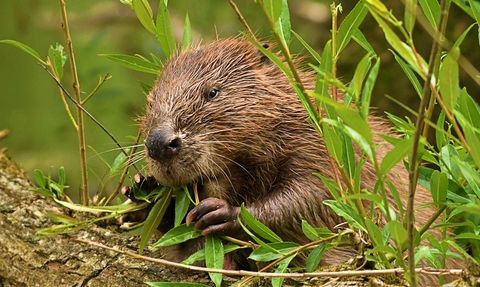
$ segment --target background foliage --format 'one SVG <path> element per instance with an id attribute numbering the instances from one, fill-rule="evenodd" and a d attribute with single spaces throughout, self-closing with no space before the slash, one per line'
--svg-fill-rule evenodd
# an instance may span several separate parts
<path id="1" fill-rule="evenodd" d="M 102 123 L 123 143 L 133 142 L 129 136 L 136 135 L 135 118 L 143 112 L 145 98 L 136 80 L 152 83 L 155 77 L 127 69 L 97 55 L 103 53 L 148 55 L 151 51 L 162 57 L 155 39 L 148 34 L 137 20 L 132 10 L 116 1 L 98 0 L 67 1 L 69 18 L 82 90 L 88 93 L 96 86 L 100 74 L 110 74 L 113 78 L 106 82 L 86 107 Z M 68 182 L 75 194 L 79 181 L 77 138 L 58 95 L 56 84 L 36 62 L 18 49 L 8 45 L 0 45 L 0 129 L 10 129 L 10 135 L 0 143 L 9 148 L 10 153 L 31 173 L 36 168 L 43 170 L 65 166 L 69 175 Z M 0 12 L 0 39 L 12 39 L 27 44 L 37 51 L 46 52 L 49 46 L 57 42 L 64 45 L 60 24 L 61 18 L 57 1 L 24 0 L 20 1 L 2 1 Z M 168 4 L 177 39 L 181 38 L 184 16 L 187 10 L 193 27 L 194 42 L 209 42 L 217 36 L 223 38 L 237 35 L 243 28 L 227 1 L 205 0 L 195 4 L 195 9 L 188 9 L 192 4 L 192 0 L 175 0 Z M 396 77 L 403 74 L 389 51 L 381 30 L 368 14 L 366 19 L 360 28 L 382 59 L 382 67 L 372 98 L 373 105 L 402 117 L 408 113 L 385 98 L 383 94 L 388 94 L 409 105 L 416 107 L 418 99 L 407 77 Z M 330 37 L 330 0 L 299 0 L 290 2 L 292 27 L 319 52 Z M 268 25 L 253 1 L 239 1 L 238 5 L 247 21 L 259 36 L 269 39 Z M 350 79 L 353 75 L 355 65 L 360 61 L 362 48 L 357 45 L 349 45 L 339 65 L 339 78 Z M 87 118 L 86 141 L 100 153 L 115 148 L 110 139 Z M 455 16 L 463 13 L 453 4 L 447 34 L 454 40 L 469 24 L 471 19 Z M 462 46 L 462 52 L 473 63 L 480 63 L 480 50 L 475 33 L 477 29 L 472 30 Z M 93 152 L 88 150 L 89 166 L 100 178 L 106 171 L 105 166 Z M 426 41 L 417 41 L 417 47 L 424 56 L 428 54 L 430 39 L 422 30 L 417 28 L 417 38 L 425 37 Z M 468 92 L 479 101 L 480 89 L 470 78 L 462 76 L 462 85 L 474 87 Z M 352 9 L 356 1 L 339 1 L 347 13 Z M 388 0 L 384 3 L 390 8 L 403 7 L 401 1 Z M 298 42 L 293 42 L 292 51 L 299 53 L 305 52 Z M 90 175 L 92 193 L 98 186 L 98 179 Z M 118 152 L 107 152 L 104 156 L 111 162 Z M 65 80 L 70 80 L 69 69 L 65 68 Z M 151 1 L 151 5 L 156 9 L 157 1 Z M 340 14 L 340 20 L 348 13 Z M 66 81 L 65 85 L 68 89 L 71 85 Z M 393 10 L 401 13 L 403 9 Z"/>
<path id="2" fill-rule="evenodd" d="M 135 134 L 134 119 L 137 114 L 141 114 L 144 103 L 144 96 L 138 86 L 133 84 L 133 78 L 151 84 L 155 78 L 126 70 L 98 58 L 96 54 L 141 54 L 146 55 L 153 52 L 163 58 L 156 44 L 140 27 L 132 12 L 111 3 L 96 2 L 87 7 L 86 1 L 69 6 L 70 24 L 76 50 L 76 60 L 79 64 L 82 91 L 89 93 L 96 85 L 96 78 L 101 74 L 110 73 L 115 78 L 102 87 L 95 100 L 84 105 L 90 112 L 128 146 L 128 142 L 132 142 L 131 135 Z M 48 166 L 67 165 L 68 174 L 79 174 L 72 171 L 71 158 L 76 158 L 74 151 L 75 138 L 68 127 L 70 123 L 66 116 L 63 122 L 61 101 L 49 96 L 54 94 L 55 85 L 45 74 L 36 73 L 35 69 L 23 68 L 22 57 L 13 53 L 6 56 L 5 67 L 11 69 L 6 74 L 4 84 L 8 86 L 14 84 L 15 90 L 2 99 L 3 125 L 11 129 L 13 134 L 6 143 L 13 148 L 13 153 L 19 152 L 18 158 L 24 161 L 28 170 L 35 168 L 48 169 Z M 438 75 L 442 97 L 438 102 L 445 103 L 444 111 L 452 122 L 453 128 L 460 138 L 454 146 L 448 130 L 446 134 L 436 133 L 436 144 L 440 152 L 438 165 L 442 173 L 424 168 L 421 177 L 430 188 L 439 207 L 438 214 L 443 212 L 443 203 L 455 209 L 453 214 L 464 211 L 478 212 L 479 174 L 477 170 L 479 159 L 478 119 L 480 115 L 477 107 L 469 99 L 465 90 L 458 96 L 458 87 L 469 87 L 468 93 L 478 96 L 478 79 L 463 77 L 457 82 L 456 50 L 452 49 L 444 58 Z M 397 22 L 396 17 L 403 20 L 402 15 L 392 16 L 381 2 L 372 0 L 366 5 L 383 30 L 382 34 L 371 17 L 363 21 L 361 29 L 382 60 L 382 66 L 373 97 L 375 104 L 383 104 L 383 108 L 402 116 L 407 112 L 399 108 L 398 103 L 391 106 L 385 105 L 385 93 L 394 97 L 399 104 L 408 103 L 416 110 L 416 97 L 413 88 L 396 63 L 383 38 L 384 33 L 395 51 L 403 56 L 418 71 L 418 64 L 411 58 L 407 46 L 412 42 L 421 44 L 416 46 L 416 50 L 426 59 L 431 41 L 421 28 L 413 33 L 418 40 L 413 39 L 403 46 L 384 21 L 386 20 L 399 27 L 405 36 L 411 35 L 413 25 L 408 20 L 409 13 L 405 14 L 405 23 Z M 55 31 L 59 28 L 53 24 L 61 22 L 54 9 L 45 3 L 35 2 L 26 15 L 20 4 L 10 4 L 19 13 L 10 13 L 12 22 L 18 24 L 11 27 L 7 26 L 5 38 L 18 40 L 40 51 L 46 50 L 36 46 L 63 38 Z M 292 19 L 298 33 L 311 44 L 316 52 L 330 36 L 329 31 L 329 2 L 297 1 L 291 4 Z M 195 42 L 201 42 L 200 37 L 207 42 L 215 37 L 226 37 L 238 34 L 238 30 L 242 30 L 238 21 L 234 20 L 232 11 L 226 2 L 215 2 L 215 10 L 211 10 L 205 1 L 201 6 L 193 11 L 191 18 L 194 27 L 200 29 L 205 25 L 205 30 L 197 30 Z M 390 237 L 400 247 L 406 242 L 407 232 L 396 218 L 389 219 L 385 229 L 392 234 L 381 234 L 380 230 L 371 219 L 366 218 L 362 206 L 352 214 L 354 208 L 337 201 L 324 201 L 348 221 L 351 226 L 368 232 L 375 248 L 371 252 L 379 252 L 380 248 L 385 248 Z M 360 108 L 361 118 L 357 112 L 330 100 L 323 99 L 347 124 L 352 126 L 359 135 L 354 138 L 361 145 L 363 140 L 371 140 L 370 130 L 352 120 L 357 118 L 363 122 L 366 117 L 370 95 L 371 74 L 378 69 L 380 62 L 376 60 L 363 90 Z M 87 124 L 87 142 L 101 152 L 101 157 L 92 149 L 89 153 L 89 167 L 91 171 L 94 190 L 99 178 L 104 176 L 101 158 L 105 152 L 107 161 L 118 153 L 110 142 L 96 126 Z M 355 96 L 359 97 L 362 75 L 358 77 L 358 72 L 367 71 L 368 55 L 360 61 L 359 45 L 349 45 L 338 65 L 339 71 L 334 74 L 342 79 L 351 79 L 354 71 Z M 408 137 L 403 140 L 391 139 L 396 147 L 383 158 L 380 168 L 376 170 L 379 180 L 384 178 L 384 174 L 407 154 L 414 140 Z M 328 145 L 330 139 L 339 141 L 339 127 L 343 126 L 335 115 L 331 118 L 329 113 L 322 121 L 323 137 L 332 156 L 339 165 L 343 159 L 338 155 L 339 145 Z M 55 198 L 63 192 L 65 182 L 65 170 L 60 168 L 58 183 L 54 183 L 51 178 L 37 171 L 36 180 L 40 186 L 39 191 Z M 478 63 L 478 26 L 464 39 L 465 33 L 460 37 L 462 44 L 462 54 L 467 56 L 469 63 Z M 455 5 L 448 18 L 452 21 L 446 34 L 448 39 L 457 39 L 462 31 L 468 31 L 471 20 L 464 17 L 458 17 Z M 275 27 L 275 32 L 288 31 L 290 26 L 280 28 L 275 23 L 279 17 L 285 19 L 285 2 L 280 1 L 268 2 L 268 8 L 262 4 L 265 14 Z M 248 9 L 255 3 L 246 3 L 241 9 L 245 14 L 250 25 L 256 29 L 259 36 L 269 40 L 269 34 L 261 29 L 268 26 L 262 20 L 257 9 Z M 223 253 L 223 245 L 218 238 L 207 237 L 205 255 L 207 266 L 220 268 L 224 263 L 208 256 Z M 183 16 L 186 8 L 190 8 L 191 1 L 176 1 L 170 8 L 174 29 L 180 37 Z M 263 247 L 271 249 L 274 244 L 279 243 L 275 237 L 271 237 L 269 232 L 263 232 L 265 228 L 251 220 L 247 220 L 246 210 L 242 210 L 242 217 L 253 231 L 273 243 L 269 247 L 260 241 L 256 240 Z M 477 218 L 471 217 L 465 226 L 466 230 L 461 232 L 457 239 L 478 239 Z M 453 202 L 445 201 L 451 182 L 461 185 L 469 195 L 462 196 L 452 193 L 448 197 Z M 447 244 L 457 244 L 452 242 L 429 238 L 434 249 L 445 255 Z M 394 116 L 390 116 L 396 125 L 405 129 L 406 133 L 418 135 L 413 126 Z M 436 163 L 437 150 L 427 144 L 429 154 L 423 155 L 426 161 Z M 141 21 L 150 32 L 157 33 L 151 18 L 144 22 L 141 13 L 136 11 Z M 162 217 L 166 204 L 159 200 L 153 210 L 158 207 L 163 212 L 151 212 L 152 217 Z M 400 265 L 405 266 L 401 249 L 397 253 L 390 249 L 385 253 L 396 256 Z M 322 65 L 329 66 L 332 61 L 331 57 L 323 57 L 330 50 L 326 49 L 322 55 Z M 64 201 L 61 205 L 87 212 L 88 207 L 80 207 Z M 322 83 L 324 72 L 329 70 L 320 66 L 317 85 Z M 411 228 L 408 228 L 409 244 L 409 252 L 413 254 L 413 248 Z M 427 256 L 429 252 L 429 248 L 417 250 L 415 256 Z M 158 224 L 148 224 L 148 218 L 144 226 L 153 227 L 149 236 L 143 236 L 144 244 Z M 372 261 L 390 266 L 389 258 L 384 258 L 379 261 L 371 256 Z M 98 208 L 92 207 L 93 212 L 115 210 L 119 207 Z M 384 1 L 397 12 L 404 9 L 394 9 L 402 3 Z M 352 3 L 346 3 L 342 8 L 350 12 Z M 45 32 L 45 37 L 31 28 L 28 24 L 33 24 L 38 31 Z M 318 114 L 309 114 L 317 126 Z M 218 285 L 222 277 L 212 276 L 212 280 Z M 283 272 L 287 265 L 282 263 L 276 271 Z M 436 0 L 430 0 L 428 8 L 436 7 Z M 478 241 L 473 247 L 474 255 L 478 253 Z M 74 179 L 69 181 L 75 191 L 77 185 Z M 346 36 L 340 25 L 339 38 Z M 409 202 L 406 213 L 412 210 L 413 202 Z M 19 80 L 21 82 L 9 81 L 7 75 Z M 275 36 L 284 40 L 285 35 L 281 32 Z M 302 48 L 293 46 L 291 51 L 298 52 Z M 279 48 L 286 51 L 286 46 L 279 42 Z M 22 16 L 41 14 L 39 18 Z M 413 257 L 409 256 L 409 265 L 413 266 Z M 475 16 L 478 25 L 479 13 L 477 8 Z M 21 73 L 21 77 L 15 77 L 16 69 Z M 371 146 L 364 150 L 368 153 L 373 150 Z M 164 197 L 170 200 L 171 190 Z M 453 0 L 458 4 L 463 5 L 461 0 Z M 31 151 L 22 155 L 22 149 Z M 172 230 L 158 242 L 167 238 Z M 449 115 L 454 112 L 456 121 Z M 410 157 L 415 158 L 416 148 Z M 441 264 L 432 258 L 436 266 Z M 163 35 L 158 34 L 161 44 Z M 286 55 L 286 59 L 291 64 L 291 59 Z M 349 192 L 354 191 L 355 187 L 351 186 Z M 275 56 L 269 55 L 270 59 L 275 60 Z M 341 84 L 333 82 L 337 86 L 341 88 Z M 459 252 L 464 252 L 462 248 L 457 248 Z M 322 243 L 318 248 L 323 251 Z M 417 83 L 417 92 L 421 89 Z M 286 75 L 291 72 L 285 69 Z M 339 50 L 345 48 L 341 44 Z M 377 159 L 372 153 L 370 157 Z M 349 148 L 347 143 L 343 148 Z M 383 242 L 378 241 L 383 236 Z M 290 257 L 283 262 L 289 262 Z M 470 5 L 475 2 L 469 0 Z"/>

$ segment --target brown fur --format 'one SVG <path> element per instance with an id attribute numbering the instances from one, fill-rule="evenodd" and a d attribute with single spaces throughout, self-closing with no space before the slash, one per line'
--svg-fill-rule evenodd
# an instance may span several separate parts
<path id="1" fill-rule="evenodd" d="M 228 39 L 214 42 L 177 55 L 165 64 L 162 74 L 149 96 L 146 114 L 142 121 L 142 129 L 146 137 L 155 129 L 170 129 L 183 141 L 179 153 L 167 164 L 149 158 L 149 172 L 162 184 L 175 186 L 199 183 L 202 198 L 213 197 L 224 199 L 232 206 L 239 206 L 243 201 L 251 213 L 286 241 L 308 242 L 301 230 L 301 219 L 307 220 L 312 226 L 333 228 L 344 221 L 322 202 L 332 197 L 321 181 L 313 173 L 317 172 L 328 178 L 334 177 L 327 152 L 321 137 L 307 120 L 307 114 L 285 75 L 248 41 L 239 39 Z M 321 261 L 321 265 L 336 265 L 358 253 L 351 246 L 328 250 Z M 405 208 L 408 177 L 402 166 L 397 166 L 388 178 L 394 182 L 401 195 Z M 203 246 L 197 241 L 181 245 L 167 252 L 167 258 L 181 260 Z M 362 176 L 362 187 L 372 192 L 377 179 L 370 160 L 364 166 Z M 370 121 L 374 133 L 389 133 L 389 126 L 380 118 L 371 116 Z M 432 202 L 429 192 L 422 188 L 417 188 L 416 205 Z M 418 225 L 423 224 L 434 212 L 434 208 L 427 208 L 415 213 Z M 302 78 L 308 89 L 312 90 L 315 79 L 313 74 L 303 73 Z M 221 91 L 218 97 L 210 101 L 204 96 L 214 87 Z M 383 144 L 376 151 L 379 159 L 383 158 L 390 146 Z M 380 142 L 380 138 L 375 135 L 375 141 Z M 431 277 L 424 282 L 432 283 Z M 248 238 L 242 233 L 239 237 Z M 390 199 L 393 208 L 395 203 Z"/>

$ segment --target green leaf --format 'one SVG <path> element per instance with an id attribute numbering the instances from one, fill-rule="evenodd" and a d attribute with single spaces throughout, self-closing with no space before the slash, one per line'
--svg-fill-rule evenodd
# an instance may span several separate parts
<path id="1" fill-rule="evenodd" d="M 437 30 L 437 25 L 440 13 L 440 5 L 438 0 L 420 0 L 418 1 L 422 9 L 425 16 L 434 30 Z"/>
<path id="2" fill-rule="evenodd" d="M 211 236 L 206 236 L 205 243 L 205 260 L 207 268 L 219 269 L 223 269 L 224 259 L 223 245 L 219 237 Z M 222 278 L 222 273 L 217 273 L 209 272 L 209 276 L 216 286 L 221 286 Z"/>
<path id="3" fill-rule="evenodd" d="M 457 61 L 459 56 L 460 52 L 458 48 L 453 48 L 447 55 L 444 59 L 440 68 L 439 75 L 439 81 L 441 96 L 448 111 L 453 112 L 458 97 L 459 91 L 459 69 Z"/>
<path id="4" fill-rule="evenodd" d="M 480 167 L 480 133 L 473 128 L 465 119 L 463 119 L 459 121 L 461 125 L 464 130 L 465 137 L 470 149 L 469 153 L 477 167 Z M 460 118 L 458 113 L 456 112 L 455 114 L 457 118 Z"/>
<path id="5" fill-rule="evenodd" d="M 333 64 L 332 58 L 333 58 L 331 50 L 331 39 L 325 45 L 322 54 L 320 65 L 318 69 L 324 72 L 324 75 L 317 73 L 315 89 L 315 93 L 321 96 L 330 97 L 328 90 L 329 90 L 329 85 L 327 77 L 332 74 Z M 315 99 L 318 107 L 320 104 L 319 99 Z M 333 114 L 328 116 L 333 117 Z"/>
<path id="6" fill-rule="evenodd" d="M 354 175 L 357 164 L 356 159 L 355 160 L 356 155 L 354 150 L 352 141 L 350 137 L 344 133 L 339 131 L 341 140 L 342 142 L 343 149 L 343 153 L 342 162 L 347 172 L 348 177 L 350 178 Z"/>
<path id="7" fill-rule="evenodd" d="M 472 11 L 473 16 L 476 21 L 478 26 L 480 26 L 480 3 L 477 2 L 479 1 L 468 0 L 469 5 Z"/>
<path id="8" fill-rule="evenodd" d="M 242 203 L 241 208 L 241 216 L 242 218 L 248 226 L 249 227 L 257 234 L 263 238 L 271 242 L 282 242 L 282 239 L 266 226 L 253 217 L 248 211 Z"/>
<path id="9" fill-rule="evenodd" d="M 415 16 L 417 8 L 417 0 L 406 0 L 405 5 L 405 27 L 409 36 L 411 36 L 414 28 L 415 22 L 416 17 Z"/>
<path id="10" fill-rule="evenodd" d="M 48 51 L 48 55 L 51 63 L 54 70 L 55 76 L 56 74 L 60 80 L 63 76 L 63 69 L 65 62 L 66 64 L 67 57 L 65 53 L 64 54 L 63 46 L 62 46 L 57 43 L 55 48 L 51 45 Z"/>
<path id="11" fill-rule="evenodd" d="M 75 225 L 79 222 L 75 219 L 62 213 L 50 212 L 44 212 L 43 215 L 56 223 L 62 223 L 66 224 Z"/>
<path id="12" fill-rule="evenodd" d="M 187 226 L 186 224 L 183 224 L 170 230 L 161 237 L 156 243 L 152 245 L 152 249 L 156 248 L 161 247 L 169 246 L 181 243 L 202 236 L 201 231 L 194 230 L 194 225 Z"/>
<path id="13" fill-rule="evenodd" d="M 314 48 L 313 48 L 299 35 L 294 31 L 292 31 L 293 35 L 298 39 L 307 50 L 314 58 L 318 63 L 321 63 L 321 57 Z"/>
<path id="14" fill-rule="evenodd" d="M 137 17 L 143 26 L 151 33 L 155 35 L 156 35 L 156 31 L 154 22 L 153 21 L 153 15 L 152 10 L 147 0 L 132 0 L 132 7 L 134 10 Z M 162 2 L 164 1 L 159 1 Z"/>
<path id="15" fill-rule="evenodd" d="M 314 248 L 308 256 L 306 262 L 306 272 L 314 272 L 315 270 L 318 266 L 322 258 L 326 248 L 326 244 L 321 243 L 315 248 Z"/>
<path id="16" fill-rule="evenodd" d="M 172 192 L 172 188 L 163 187 L 165 190 L 160 199 L 156 202 L 154 206 L 150 211 L 148 216 L 144 223 L 144 224 L 139 245 L 139 253 L 142 253 L 146 245 L 157 229 L 170 203 Z"/>
<path id="17" fill-rule="evenodd" d="M 442 172 L 435 170 L 432 175 L 431 178 L 431 184 L 430 184 L 432 196 L 434 200 L 435 203 L 445 202 L 446 200 L 448 188 L 448 178 L 446 174 Z"/>
<path id="18" fill-rule="evenodd" d="M 250 254 L 248 258 L 256 261 L 263 262 L 272 261 L 277 259 L 292 251 L 299 247 L 298 243 L 288 242 L 277 242 L 275 243 L 271 243 L 267 244 L 268 248 L 266 246 L 262 246 L 256 249 Z"/>
<path id="19" fill-rule="evenodd" d="M 290 79 L 293 77 L 292 73 L 282 60 L 279 59 L 277 55 L 273 53 L 264 47 L 256 41 L 250 35 L 243 33 L 242 35 L 247 39 L 259 50 L 273 62 L 277 67 L 281 69 L 284 74 Z"/>
<path id="20" fill-rule="evenodd" d="M 51 190 L 44 188 L 39 187 L 39 188 L 32 189 L 34 190 L 32 191 L 42 194 L 44 196 L 52 198 L 56 198 L 56 196 Z"/>
<path id="21" fill-rule="evenodd" d="M 141 89 L 145 95 L 148 95 L 152 89 L 152 86 L 141 81 L 139 81 L 139 86 L 140 84 Z"/>
<path id="22" fill-rule="evenodd" d="M 211 286 L 207 285 L 196 283 L 192 283 L 174 282 L 147 282 L 145 283 L 152 287 L 209 287 Z"/>
<path id="23" fill-rule="evenodd" d="M 183 33 L 181 46 L 181 50 L 183 51 L 187 50 L 191 47 L 192 43 L 192 34 L 190 22 L 189 17 L 187 12 L 185 19 L 185 21 Z"/>
<path id="24" fill-rule="evenodd" d="M 475 23 L 471 25 L 465 30 L 463 32 L 455 42 L 453 47 L 456 48 L 460 46 L 463 42 L 468 33 L 476 24 Z"/>
<path id="25" fill-rule="evenodd" d="M 282 0 L 282 9 L 280 17 L 276 22 L 275 24 L 275 28 L 281 39 L 285 47 L 288 47 L 291 37 L 291 29 L 290 18 L 287 0 Z"/>
<path id="26" fill-rule="evenodd" d="M 132 2 L 132 0 L 119 0 L 121 3 L 133 9 Z"/>
<path id="27" fill-rule="evenodd" d="M 140 209 L 146 205 L 147 204 L 143 205 L 142 204 L 138 205 L 132 204 L 127 205 L 107 206 L 86 206 L 78 204 L 75 204 L 57 199 L 56 196 L 52 196 L 55 201 L 55 202 L 71 210 L 84 212 L 95 213 L 95 214 L 103 212 L 109 213 L 114 212 L 120 212 L 131 208 L 136 206 Z"/>
<path id="28" fill-rule="evenodd" d="M 406 230 L 401 223 L 395 220 L 391 220 L 393 221 L 388 222 L 385 227 L 389 230 L 391 235 L 395 242 L 398 248 L 399 247 L 400 247 L 406 242 L 407 238 L 407 232 Z"/>
<path id="29" fill-rule="evenodd" d="M 442 160 L 440 162 L 440 167 L 442 171 L 451 174 L 454 178 L 458 178 L 460 173 L 460 170 L 457 164 L 457 161 L 455 161 L 459 156 L 458 152 L 454 146 L 450 144 L 443 146 L 440 151 L 440 156 Z"/>
<path id="30" fill-rule="evenodd" d="M 139 71 L 154 74 L 158 76 L 161 70 L 161 66 L 158 65 L 137 56 L 133 56 L 116 54 L 101 54 L 99 55 L 109 59 L 128 68 Z"/>
<path id="31" fill-rule="evenodd" d="M 376 54 L 373 48 L 368 41 L 362 32 L 358 29 L 357 29 L 353 32 L 352 37 L 362 48 L 363 48 L 368 52 L 366 53 L 372 54 L 370 55 Z"/>
<path id="32" fill-rule="evenodd" d="M 422 246 L 416 250 L 414 257 L 415 257 L 414 261 L 417 265 L 422 259 L 426 259 L 434 268 L 442 268 L 442 265 L 438 259 L 435 255 L 435 253 L 436 249 L 433 249 L 426 246 Z"/>
<path id="33" fill-rule="evenodd" d="M 176 53 L 176 42 L 171 22 L 169 14 L 167 7 L 166 1 L 160 0 L 157 17 L 156 25 L 156 31 L 158 39 L 160 46 L 165 54 L 167 58 L 170 57 Z"/>
<path id="34" fill-rule="evenodd" d="M 403 218 L 404 216 L 404 208 L 401 199 L 400 200 L 400 195 L 396 187 L 390 180 L 386 180 L 386 182 L 394 199 L 397 206 L 398 212 L 399 212 L 398 216 L 399 218 Z"/>
<path id="35" fill-rule="evenodd" d="M 385 37 L 387 41 L 394 49 L 398 54 L 402 56 L 411 67 L 424 79 L 426 78 L 425 72 L 428 66 L 423 58 L 419 54 L 415 55 L 412 49 L 407 44 L 403 42 L 382 18 L 382 16 L 378 13 L 376 9 L 379 4 L 379 1 L 375 1 L 376 6 L 372 4 L 368 0 L 368 6 L 371 14 L 375 19 L 384 32 Z M 421 65 L 418 64 L 417 58 L 421 60 Z M 371 7 L 374 6 L 375 8 Z"/>
<path id="36" fill-rule="evenodd" d="M 466 88 L 463 88 L 460 94 L 459 103 L 459 110 L 466 119 L 470 124 L 472 126 L 476 128 L 480 128 L 480 109 L 476 102 L 472 99 L 470 95 L 467 93 Z"/>
<path id="37" fill-rule="evenodd" d="M 337 163 L 340 163 L 342 156 L 343 147 L 339 137 L 334 128 L 328 125 L 324 122 L 323 121 L 322 126 L 322 127 L 324 142 L 326 146 L 328 151 L 332 156 Z"/>
<path id="38" fill-rule="evenodd" d="M 62 165 L 59 169 L 58 174 L 58 183 L 60 186 L 64 186 L 66 182 L 66 178 L 65 169 Z"/>
<path id="39" fill-rule="evenodd" d="M 395 51 L 391 50 L 390 50 L 393 54 L 395 59 L 402 69 L 409 80 L 413 86 L 418 96 L 421 98 L 423 93 L 423 88 L 418 79 L 415 75 L 410 66 L 405 63 L 402 58 L 398 56 L 398 55 Z"/>
<path id="40" fill-rule="evenodd" d="M 48 65 L 46 62 L 41 59 L 39 55 L 35 50 L 28 46 L 20 42 L 13 40 L 0 40 L 0 43 L 4 43 L 12 45 L 20 49 L 34 57 L 35 59 L 44 65 Z"/>
<path id="41" fill-rule="evenodd" d="M 372 68 L 368 74 L 364 87 L 362 91 L 362 101 L 361 110 L 363 118 L 368 118 L 369 114 L 369 112 L 370 102 L 374 85 L 378 74 L 380 63 L 380 58 L 377 58 L 375 65 Z"/>
<path id="42" fill-rule="evenodd" d="M 370 54 L 366 54 L 362 59 L 356 67 L 353 79 L 354 88 L 355 102 L 356 103 L 358 103 L 361 95 L 361 91 L 363 86 L 363 82 L 365 78 L 365 76 L 370 66 L 371 60 Z"/>
<path id="43" fill-rule="evenodd" d="M 365 231 L 366 231 L 363 221 L 354 209 L 350 206 L 344 203 L 335 201 L 333 200 L 325 200 L 324 203 L 326 205 L 333 209 L 334 212 L 340 216 L 342 216 L 349 224 L 355 228 Z"/>
<path id="44" fill-rule="evenodd" d="M 382 232 L 378 226 L 374 221 L 369 218 L 365 218 L 365 225 L 368 232 L 369 237 L 371 240 L 373 244 L 373 246 L 376 246 L 384 244 L 383 236 Z"/>
<path id="45" fill-rule="evenodd" d="M 318 240 L 319 238 L 319 237 L 313 226 L 312 226 L 306 221 L 302 219 L 302 230 L 304 234 L 309 240 L 314 241 Z"/>
<path id="46" fill-rule="evenodd" d="M 275 271 L 275 273 L 285 273 L 286 270 L 291 261 L 295 256 L 295 254 L 288 257 L 287 257 L 281 261 Z M 274 277 L 276 278 L 272 278 L 272 287 L 281 287 L 283 282 L 285 278 L 281 277 Z"/>
<path id="47" fill-rule="evenodd" d="M 387 152 L 383 159 L 381 164 L 381 168 L 382 174 L 386 175 L 390 170 L 409 154 L 412 151 L 413 139 L 414 138 L 407 138 L 402 140 L 395 145 L 393 149 Z"/>
<path id="48" fill-rule="evenodd" d="M 460 159 L 456 159 L 458 165 L 463 175 L 467 181 L 468 183 L 468 187 L 472 189 L 472 190 L 476 195 L 476 196 L 480 198 L 480 176 L 479 172 L 467 163 L 459 160 Z"/>
<path id="49" fill-rule="evenodd" d="M 341 53 L 346 46 L 347 46 L 355 32 L 358 31 L 358 27 L 362 22 L 369 10 L 365 6 L 364 1 L 359 1 L 356 5 L 351 11 L 345 18 L 340 25 L 338 30 L 337 41 L 337 55 Z"/>
<path id="50" fill-rule="evenodd" d="M 175 227 L 179 226 L 187 213 L 190 205 L 189 191 L 187 187 L 185 185 L 184 188 L 180 190 L 178 190 L 175 201 L 175 216 L 174 225 Z"/>
<path id="51" fill-rule="evenodd" d="M 197 261 L 206 259 L 205 258 L 205 249 L 201 249 L 188 257 L 188 258 L 181 262 L 183 264 L 190 265 L 195 263 Z M 228 245 L 224 245 L 224 254 L 234 251 L 241 248 L 241 246 L 234 244 L 226 244 Z"/>
<path id="52" fill-rule="evenodd" d="M 367 121 L 363 118 L 360 115 L 357 111 L 349 107 L 342 105 L 336 107 L 336 111 L 345 123 L 349 126 L 356 132 L 363 137 L 363 138 L 367 143 L 371 143 L 373 138 L 370 126 L 369 126 Z"/>
<path id="53" fill-rule="evenodd" d="M 446 115 L 444 110 L 441 110 L 436 124 L 439 129 L 435 131 L 436 145 L 437 149 L 439 149 L 439 150 L 443 147 L 446 142 L 446 140 L 443 132 L 442 132 L 445 125 L 445 117 Z M 462 100 L 460 103 L 460 108 L 462 105 Z"/>
<path id="54" fill-rule="evenodd" d="M 46 178 L 42 171 L 38 169 L 35 169 L 34 172 L 35 176 L 35 180 L 38 185 L 42 188 L 46 188 L 47 186 L 46 187 L 47 181 L 46 183 Z"/>
<path id="55" fill-rule="evenodd" d="M 116 174 L 119 171 L 123 168 L 125 163 L 127 159 L 127 156 L 122 152 L 118 154 L 114 160 L 114 161 L 111 166 L 110 169 L 109 173 L 112 175 Z M 125 151 L 128 152 L 128 150 Z"/>
<path id="56" fill-rule="evenodd" d="M 242 220 L 239 220 L 238 222 L 247 235 L 249 236 L 257 243 L 262 247 L 276 253 L 279 252 L 271 247 L 247 228 L 242 222 Z"/>
<path id="57" fill-rule="evenodd" d="M 338 183 L 336 181 L 326 177 L 319 173 L 314 173 L 314 175 L 315 175 L 322 180 L 322 182 L 327 188 L 331 195 L 335 200 L 337 200 L 341 198 L 338 192 L 336 191 L 340 190 Z"/>
<path id="58" fill-rule="evenodd" d="M 264 8 L 267 16 L 272 23 L 275 23 L 280 16 L 282 12 L 283 2 L 283 0 L 264 0 L 263 3 Z"/>

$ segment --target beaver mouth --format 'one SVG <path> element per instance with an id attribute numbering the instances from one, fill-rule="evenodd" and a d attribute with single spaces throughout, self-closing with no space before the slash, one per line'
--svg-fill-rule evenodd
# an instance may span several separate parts
<path id="1" fill-rule="evenodd" d="M 149 171 L 154 178 L 161 184 L 163 185 L 175 187 L 186 186 L 190 186 L 194 184 L 202 182 L 210 176 L 199 174 L 196 168 L 194 163 L 188 164 L 180 164 L 173 162 L 164 163 L 154 160 L 150 160 L 148 164 L 149 164 Z"/>

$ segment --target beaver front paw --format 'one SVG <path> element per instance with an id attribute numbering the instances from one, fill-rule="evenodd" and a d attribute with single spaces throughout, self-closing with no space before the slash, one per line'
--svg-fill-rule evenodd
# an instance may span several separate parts
<path id="1" fill-rule="evenodd" d="M 222 235 L 235 236 L 241 232 L 241 227 L 238 221 L 238 216 L 240 212 L 240 207 L 232 206 L 222 199 L 214 198 L 207 198 L 203 200 L 187 214 L 186 223 L 188 226 L 191 222 L 196 221 L 194 228 L 197 230 L 202 230 L 202 235 L 214 235 L 218 236 Z"/>
<path id="2" fill-rule="evenodd" d="M 145 177 L 138 173 L 134 177 L 134 186 L 124 186 L 122 189 L 122 193 L 128 198 L 132 201 L 139 204 L 146 202 L 142 199 L 140 199 L 134 196 L 147 196 L 160 186 L 158 184 L 154 178 L 149 176 Z M 150 212 L 154 205 L 154 202 L 151 202 L 146 208 L 124 214 L 118 219 L 119 223 L 122 224 L 126 222 L 142 222 L 146 220 Z M 160 224 L 157 229 L 164 233 L 171 229 L 173 227 L 174 211 L 174 201 L 172 200 L 164 215 Z"/>

